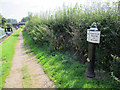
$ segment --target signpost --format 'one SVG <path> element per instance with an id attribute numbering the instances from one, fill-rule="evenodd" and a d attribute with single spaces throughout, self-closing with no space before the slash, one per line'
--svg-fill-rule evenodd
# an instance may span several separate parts
<path id="1" fill-rule="evenodd" d="M 98 30 L 96 24 L 92 24 L 91 28 L 87 30 L 87 41 L 89 42 L 88 51 L 88 59 L 87 57 L 88 65 L 86 71 L 86 75 L 88 78 L 92 78 L 95 77 L 94 69 L 95 55 L 95 45 L 96 43 L 100 43 L 100 36 L 101 32 L 99 31 Z"/>
<path id="2" fill-rule="evenodd" d="M 88 29 L 87 32 L 87 41 L 93 43 L 100 43 L 100 33 L 102 32 L 98 31 L 90 31 L 90 29 Z"/>

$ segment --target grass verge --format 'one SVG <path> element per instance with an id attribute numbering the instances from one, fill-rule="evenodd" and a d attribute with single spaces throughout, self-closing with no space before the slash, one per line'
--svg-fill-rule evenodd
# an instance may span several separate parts
<path id="1" fill-rule="evenodd" d="M 4 83 L 5 83 L 5 80 L 8 75 L 12 64 L 12 60 L 14 53 L 14 48 L 16 44 L 16 43 L 19 39 L 18 40 L 19 33 L 21 30 L 22 29 L 18 29 L 17 31 L 10 36 L 0 44 L 0 90 L 2 88 Z"/>
<path id="2" fill-rule="evenodd" d="M 31 80 L 31 76 L 27 73 L 27 66 L 25 66 L 21 69 L 23 76 L 22 84 L 23 88 L 32 88 L 33 84 L 32 86 Z"/>
<path id="3" fill-rule="evenodd" d="M 49 47 L 45 45 L 43 46 L 36 45 L 29 35 L 28 35 L 26 31 L 22 31 L 25 45 L 29 45 L 32 50 L 36 56 L 37 58 L 37 62 L 39 62 L 42 66 L 42 67 L 47 74 L 50 78 L 56 85 L 57 88 L 119 88 L 119 84 L 111 79 L 110 77 L 107 77 L 99 79 L 93 78 L 95 79 L 88 79 L 86 78 L 84 72 L 85 74 L 86 64 L 81 64 L 77 61 L 73 60 L 70 56 L 69 52 L 65 52 L 63 53 L 58 51 L 56 52 L 52 52 L 52 54 L 49 50 Z"/>

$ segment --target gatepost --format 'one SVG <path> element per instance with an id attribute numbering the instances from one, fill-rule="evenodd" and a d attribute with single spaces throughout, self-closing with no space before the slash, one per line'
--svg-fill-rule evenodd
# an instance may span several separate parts
<path id="1" fill-rule="evenodd" d="M 101 33 L 97 28 L 96 23 L 93 23 L 91 26 L 91 28 L 87 30 L 87 34 L 88 48 L 88 56 L 87 60 L 88 64 L 87 67 L 85 75 L 86 73 L 86 77 L 91 78 L 95 77 L 94 69 L 95 57 L 95 44 L 100 43 L 100 33 Z"/>

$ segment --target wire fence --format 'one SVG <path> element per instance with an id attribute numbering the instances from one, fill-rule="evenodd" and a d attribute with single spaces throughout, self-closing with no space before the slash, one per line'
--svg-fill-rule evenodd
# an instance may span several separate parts
<path id="1" fill-rule="evenodd" d="M 6 35 L 6 33 L 4 29 L 0 27 L 0 39 Z"/>

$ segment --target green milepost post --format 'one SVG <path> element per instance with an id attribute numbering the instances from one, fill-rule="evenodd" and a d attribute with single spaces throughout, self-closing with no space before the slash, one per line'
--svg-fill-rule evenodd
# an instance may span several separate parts
<path id="1" fill-rule="evenodd" d="M 88 58 L 87 59 L 88 63 L 86 71 L 85 75 L 86 73 L 86 77 L 91 78 L 95 77 L 94 69 L 95 57 L 95 47 L 96 43 L 99 43 L 100 41 L 100 31 L 98 31 L 96 24 L 97 23 L 93 23 L 91 26 L 91 28 L 87 31 L 87 35 L 88 47 Z"/>
<path id="2" fill-rule="evenodd" d="M 95 44 L 94 43 L 90 43 L 89 41 L 88 52 L 88 60 L 87 58 L 88 63 L 86 72 L 86 76 L 90 78 L 96 77 L 95 76 L 94 69 L 95 55 Z"/>

